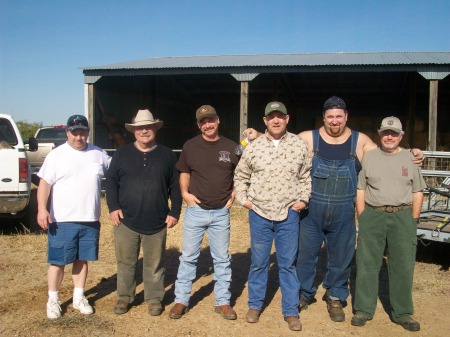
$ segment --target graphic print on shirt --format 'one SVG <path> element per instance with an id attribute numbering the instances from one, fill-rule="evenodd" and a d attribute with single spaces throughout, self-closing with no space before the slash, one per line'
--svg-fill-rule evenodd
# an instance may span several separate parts
<path id="1" fill-rule="evenodd" d="M 402 176 L 407 177 L 408 177 L 408 167 L 402 166 Z"/>
<path id="2" fill-rule="evenodd" d="M 219 162 L 222 161 L 227 162 L 231 162 L 230 157 L 230 152 L 226 151 L 219 151 L 220 156 L 219 158 Z"/>

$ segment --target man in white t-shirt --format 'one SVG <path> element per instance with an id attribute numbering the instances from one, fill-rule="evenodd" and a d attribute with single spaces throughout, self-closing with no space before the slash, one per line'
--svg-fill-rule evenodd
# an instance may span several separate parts
<path id="1" fill-rule="evenodd" d="M 84 291 L 88 270 L 88 261 L 98 261 L 99 236 L 100 228 L 100 209 L 101 181 L 109 166 L 110 158 L 104 150 L 87 143 L 89 127 L 86 117 L 81 115 L 72 115 L 67 122 L 67 133 L 68 141 L 50 152 L 38 174 L 40 181 L 37 194 L 38 206 L 37 222 L 44 230 L 48 230 L 48 287 L 47 318 L 54 319 L 61 317 L 61 311 L 58 293 L 63 280 L 65 265 L 72 264 L 72 277 L 74 285 L 73 300 L 73 307 L 83 314 L 92 314 L 93 310 L 84 295 Z M 47 209 L 47 202 L 50 195 L 51 199 L 50 213 Z"/>

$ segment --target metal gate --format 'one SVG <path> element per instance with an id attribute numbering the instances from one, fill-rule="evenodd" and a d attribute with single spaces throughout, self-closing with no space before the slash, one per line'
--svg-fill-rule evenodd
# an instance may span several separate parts
<path id="1" fill-rule="evenodd" d="M 449 203 L 450 197 L 450 152 L 430 151 L 424 151 L 424 163 L 422 169 L 422 173 L 427 184 L 427 187 L 424 191 L 425 195 L 419 222 L 417 229 L 417 235 L 419 239 L 446 242 L 450 243 L 450 207 Z"/>

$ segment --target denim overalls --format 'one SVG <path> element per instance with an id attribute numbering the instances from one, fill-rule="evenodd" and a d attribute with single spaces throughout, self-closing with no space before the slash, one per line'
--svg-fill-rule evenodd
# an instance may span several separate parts
<path id="1" fill-rule="evenodd" d="M 351 151 L 349 159 L 337 160 L 328 160 L 320 157 L 319 140 L 319 130 L 313 130 L 313 146 L 314 156 L 312 160 L 312 193 L 308 209 L 300 220 L 299 245 L 299 251 L 297 261 L 297 273 L 300 283 L 301 298 L 309 300 L 316 294 L 317 288 L 314 282 L 318 257 L 323 241 L 325 241 L 327 256 L 327 269 L 323 281 L 323 287 L 327 289 L 330 297 L 345 301 L 349 294 L 348 283 L 350 272 L 350 264 L 354 255 L 356 230 L 355 225 L 355 204 L 357 180 L 357 175 L 355 167 L 356 147 L 359 133 L 352 130 L 351 139 Z"/>

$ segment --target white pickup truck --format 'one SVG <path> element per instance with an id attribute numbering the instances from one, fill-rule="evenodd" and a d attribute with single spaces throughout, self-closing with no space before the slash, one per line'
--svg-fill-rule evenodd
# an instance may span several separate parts
<path id="1" fill-rule="evenodd" d="M 58 126 L 45 127 L 38 129 L 34 137 L 38 143 L 38 150 L 34 152 L 30 152 L 28 156 L 33 175 L 34 174 L 37 174 L 49 152 L 58 146 L 66 142 L 67 140 L 66 127 L 62 125 Z"/>
<path id="2" fill-rule="evenodd" d="M 37 207 L 30 207 L 31 183 L 31 172 L 26 150 L 19 131 L 14 120 L 11 116 L 4 114 L 0 114 L 0 212 L 0 218 L 23 218 L 23 224 L 33 231 L 37 230 L 36 215 Z M 36 151 L 38 147 L 36 140 L 32 136 L 28 141 L 29 151 Z M 32 205 L 35 206 L 35 200 Z"/>

